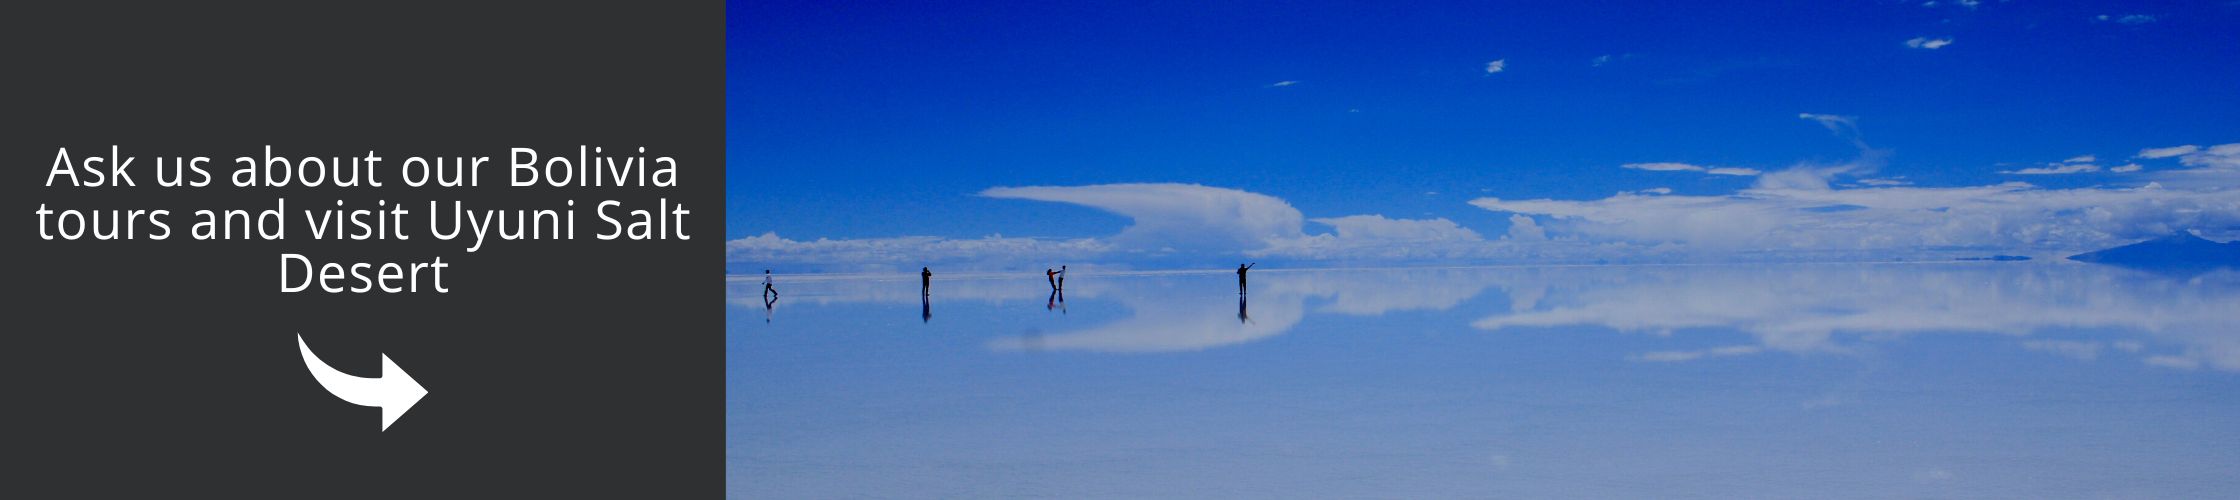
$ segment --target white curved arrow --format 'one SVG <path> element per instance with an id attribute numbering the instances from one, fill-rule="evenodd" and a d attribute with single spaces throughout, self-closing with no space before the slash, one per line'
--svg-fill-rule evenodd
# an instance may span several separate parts
<path id="1" fill-rule="evenodd" d="M 382 354 L 382 376 L 373 378 L 351 376 L 331 367 L 318 358 L 298 334 L 298 343 L 306 366 L 321 386 L 334 395 L 355 405 L 381 407 L 381 428 L 385 430 L 429 392 L 386 356 Z"/>

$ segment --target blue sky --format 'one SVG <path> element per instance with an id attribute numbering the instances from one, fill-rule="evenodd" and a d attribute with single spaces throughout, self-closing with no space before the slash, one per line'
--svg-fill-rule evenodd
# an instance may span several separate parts
<path id="1" fill-rule="evenodd" d="M 908 268 L 913 261 L 995 261 L 1077 257 L 1116 262 L 1169 262 L 1173 256 L 1361 261 L 1528 260 L 1832 252 L 1846 256 L 1933 251 L 2063 253 L 2183 229 L 2228 237 L 2240 227 L 2240 145 L 2240 110 L 2240 2 L 2136 3 L 1938 2 L 1779 2 L 1676 6 L 1645 2 L 1570 2 L 1520 5 L 1159 2 L 971 5 L 750 1 L 729 6 L 727 234 L 734 262 Z"/>

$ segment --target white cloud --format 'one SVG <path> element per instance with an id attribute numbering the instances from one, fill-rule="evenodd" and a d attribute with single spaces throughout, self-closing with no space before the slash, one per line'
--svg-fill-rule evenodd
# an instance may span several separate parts
<path id="1" fill-rule="evenodd" d="M 1546 217 L 1555 233 L 1614 241 L 1719 245 L 1752 237 L 1773 228 L 1773 221 L 1757 214 L 1762 210 L 1736 203 L 1730 197 L 1647 195 L 1622 193 L 1598 201 L 1521 200 L 1503 200 L 1496 198 L 1479 198 L 1469 203 L 1490 210 Z"/>
<path id="2" fill-rule="evenodd" d="M 2180 164 L 2190 168 L 2157 171 L 2150 177 L 2162 184 L 2177 188 L 2204 189 L 2230 189 L 2240 186 L 2240 143 L 2230 143 L 2194 150 L 2177 156 Z"/>
<path id="3" fill-rule="evenodd" d="M 1519 214 L 1513 214 L 1508 218 L 1510 225 L 1505 238 L 1516 241 L 1541 241 L 1546 239 L 1545 233 L 1530 216 Z"/>
<path id="4" fill-rule="evenodd" d="M 2100 170 L 2099 166 L 2088 164 L 2066 163 L 2045 166 L 2003 171 L 1998 173 L 2013 175 L 2060 175 L 2095 172 Z"/>
<path id="5" fill-rule="evenodd" d="M 1976 10 L 1980 5 L 1980 0 L 1958 0 L 1952 3 L 1970 10 Z M 1928 0 L 1919 4 L 1920 7 L 1927 8 L 1935 8 L 1947 4 L 1934 0 Z M 1940 21 L 1944 23 L 1952 23 L 1950 18 Z"/>
<path id="6" fill-rule="evenodd" d="M 910 268 L 933 263 L 1000 269 L 1027 260 L 1074 260 L 1102 257 L 1150 258 L 1190 254 L 1235 255 L 1265 250 L 1305 238 L 1303 214 L 1282 199 L 1245 191 L 1188 184 L 1109 184 L 1071 187 L 997 187 L 979 193 L 984 197 L 1069 203 L 1102 210 L 1130 218 L 1131 224 L 1113 236 L 1098 238 L 1054 239 L 993 236 L 974 239 L 915 237 L 801 241 L 786 239 L 772 233 L 729 241 L 728 261 L 773 264 L 812 265 L 835 271 Z"/>
<path id="7" fill-rule="evenodd" d="M 2092 342 L 2068 340 L 2032 340 L 2021 342 L 2023 347 L 2030 350 L 2050 353 L 2079 360 L 2088 361 L 2097 359 L 2103 346 L 2098 342 Z"/>
<path id="8" fill-rule="evenodd" d="M 1267 248 L 1275 241 L 1302 238 L 1303 214 L 1280 198 L 1238 190 L 1191 184 L 1161 184 L 1141 183 L 1067 186 L 996 187 L 981 191 L 980 196 L 1065 203 L 1100 209 L 1132 219 L 1133 223 L 1108 240 L 1122 249 L 1146 251 L 1247 251 Z"/>
<path id="9" fill-rule="evenodd" d="M 1065 239 L 987 237 L 973 240 L 926 237 L 796 241 L 769 234 L 730 241 L 730 262 L 812 264 L 843 271 L 909 268 L 928 263 L 962 264 L 967 268 L 1002 269 L 1030 260 L 1129 261 L 1172 259 L 1210 260 L 1237 257 L 1269 257 L 1333 261 L 1425 261 L 1518 257 L 1515 246 L 1489 242 L 1476 232 L 1447 219 L 1395 219 L 1373 214 L 1313 219 L 1332 228 L 1333 234 L 1305 234 L 1305 216 L 1283 199 L 1251 192 L 1191 184 L 1109 184 L 1084 186 L 994 187 L 979 193 L 985 197 L 1066 203 L 1099 209 L 1129 218 L 1131 225 L 1108 237 Z"/>
<path id="10" fill-rule="evenodd" d="M 1503 72 L 1506 66 L 1505 59 L 1496 59 L 1487 63 L 1485 67 L 1485 73 L 1492 74 Z"/>
<path id="11" fill-rule="evenodd" d="M 2136 172 L 2142 170 L 2144 166 L 2134 163 L 2126 163 L 2128 164 L 2112 167 L 2109 169 L 2111 172 L 2122 173 Z"/>
<path id="12" fill-rule="evenodd" d="M 1690 164 L 1673 162 L 1651 162 L 1649 163 L 1632 163 L 1620 165 L 1622 168 L 1652 171 L 1694 171 L 1698 172 L 1705 171 L 1705 167 Z"/>
<path id="13" fill-rule="evenodd" d="M 1852 140 L 1862 151 L 1859 160 L 1834 166 L 1806 165 L 1762 175 L 1757 185 L 1725 196 L 1651 196 L 1628 192 L 1597 200 L 1478 198 L 1470 204 L 1498 212 L 1533 215 L 1548 238 L 1641 245 L 1676 245 L 1688 252 L 1796 252 L 1838 255 L 1888 256 L 1932 249 L 2055 253 L 2092 250 L 2189 229 L 2240 229 L 2240 142 L 2182 153 L 2178 160 L 2191 169 L 2160 171 L 2148 186 L 2045 189 L 2023 183 L 1967 187 L 1910 187 L 1895 181 L 1859 182 L 1873 187 L 1833 188 L 1827 182 L 1834 177 L 1873 169 L 1881 152 L 1856 139 L 1855 121 L 1843 116 L 1800 114 Z M 2062 164 L 2012 173 L 2098 170 L 2091 164 Z"/>
<path id="14" fill-rule="evenodd" d="M 2091 163 L 2097 160 L 2096 156 L 2088 154 L 2086 155 L 2082 155 L 2069 158 L 2063 161 L 2063 163 Z"/>
<path id="15" fill-rule="evenodd" d="M 1829 114 L 1799 113 L 1798 118 L 1814 121 L 1827 128 L 1832 132 L 1845 133 L 1846 129 L 1855 129 L 1855 119 L 1847 116 Z"/>
<path id="16" fill-rule="evenodd" d="M 1801 113 L 1797 116 L 1801 119 L 1812 121 L 1822 126 L 1838 137 L 1845 140 L 1865 153 L 1871 150 L 1863 140 L 1858 130 L 1855 117 L 1829 114 Z"/>
<path id="17" fill-rule="evenodd" d="M 1835 189 L 1755 188 L 1724 196 L 1645 196 L 1627 193 L 1598 200 L 1506 200 L 1482 197 L 1470 203 L 1489 210 L 1540 216 L 1548 235 L 1640 244 L 1680 244 L 1697 251 L 1850 252 L 1884 256 L 1923 249 L 1971 249 L 2056 252 L 2092 250 L 2184 229 L 2240 227 L 2240 190 L 2185 190 L 2153 188 L 2088 188 L 2051 190 L 2018 183 L 1991 186 L 1951 188 L 1893 187 Z"/>
<path id="18" fill-rule="evenodd" d="M 1619 53 L 1617 54 L 1606 54 L 1594 57 L 1589 62 L 1591 67 L 1604 67 L 1616 62 L 1629 61 L 1639 56 L 1633 53 Z"/>
<path id="19" fill-rule="evenodd" d="M 1621 168 L 1651 171 L 1676 171 L 1699 172 L 1715 175 L 1742 176 L 1754 176 L 1762 173 L 1755 169 L 1732 167 L 1709 167 L 1677 162 L 1649 162 L 1647 163 L 1633 163 L 1621 165 Z"/>
<path id="20" fill-rule="evenodd" d="M 1295 85 L 1299 83 L 1298 81 L 1286 80 L 1285 81 L 1281 81 L 1270 84 L 1266 87 L 1275 88 L 1286 87 Z"/>
<path id="21" fill-rule="evenodd" d="M 1907 47 L 1911 48 L 1933 50 L 1942 48 L 1953 43 L 1953 38 L 1940 38 L 1916 37 L 1905 41 L 1904 43 Z"/>
<path id="22" fill-rule="evenodd" d="M 2157 17 L 2152 15 L 2138 14 L 2131 14 L 2118 17 L 2105 14 L 2094 16 L 2094 21 L 2105 22 L 2114 22 L 2127 25 L 2141 25 L 2151 23 L 2157 21 Z"/>
<path id="23" fill-rule="evenodd" d="M 2187 370 L 2197 370 L 2203 365 L 2200 359 L 2182 356 L 2168 355 L 2149 356 L 2144 361 L 2147 365 L 2160 367 Z"/>
<path id="24" fill-rule="evenodd" d="M 1379 215 L 1354 215 L 1344 217 L 1311 219 L 1312 221 L 1333 227 L 1339 239 L 1381 240 L 1394 243 L 1452 241 L 1477 241 L 1482 239 L 1479 234 L 1443 218 L 1425 220 L 1389 219 Z"/>
<path id="25" fill-rule="evenodd" d="M 1672 193 L 1672 189 L 1665 187 L 1657 187 L 1639 191 L 1640 193 L 1664 195 Z"/>
<path id="26" fill-rule="evenodd" d="M 2213 146 L 2202 150 L 2190 152 L 2179 157 L 2182 165 L 2203 169 L 2240 170 L 2240 143 L 2232 143 Z"/>
<path id="27" fill-rule="evenodd" d="M 1846 175 L 1868 170 L 1879 164 L 1879 160 L 1863 156 L 1861 161 L 1833 164 L 1801 164 L 1782 170 L 1760 175 L 1754 187 L 1760 189 L 1785 189 L 1824 190 L 1829 188 L 1829 182 L 1837 176 Z"/>
<path id="28" fill-rule="evenodd" d="M 1334 233 L 1274 241 L 1266 249 L 1244 252 L 1247 257 L 1277 257 L 1329 261 L 1432 261 L 1495 256 L 1512 250 L 1505 246 L 1490 245 L 1481 235 L 1444 218 L 1422 219 L 1392 219 L 1377 215 L 1355 215 L 1343 217 L 1312 219 L 1316 223 L 1332 226 Z"/>
<path id="29" fill-rule="evenodd" d="M 1637 361 L 1662 362 L 1673 362 L 1690 361 L 1710 357 L 1727 357 L 1754 354 L 1762 352 L 1765 348 L 1759 346 L 1751 345 L 1733 345 L 1701 350 L 1685 351 L 1664 351 L 1644 353 L 1631 358 Z"/>
<path id="30" fill-rule="evenodd" d="M 2200 151 L 2200 147 L 2196 145 L 2182 145 L 2180 146 L 2142 149 L 2137 155 L 2138 158 L 2151 159 L 2158 159 L 2179 156 L 2194 153 Z"/>

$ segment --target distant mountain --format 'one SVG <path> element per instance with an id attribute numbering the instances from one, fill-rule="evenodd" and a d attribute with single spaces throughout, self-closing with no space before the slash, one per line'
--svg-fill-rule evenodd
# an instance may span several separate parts
<path id="1" fill-rule="evenodd" d="M 2202 268 L 2240 266 L 2240 241 L 2220 243 L 2207 240 L 2186 232 L 2181 232 L 2173 235 L 2127 245 L 2070 256 L 2071 260 L 2140 268 Z"/>
<path id="2" fill-rule="evenodd" d="M 1993 256 L 1973 257 L 1961 257 L 1954 259 L 1960 261 L 1996 261 L 2001 262 L 2024 261 L 2031 260 L 2032 257 L 2016 255 L 1991 255 Z"/>

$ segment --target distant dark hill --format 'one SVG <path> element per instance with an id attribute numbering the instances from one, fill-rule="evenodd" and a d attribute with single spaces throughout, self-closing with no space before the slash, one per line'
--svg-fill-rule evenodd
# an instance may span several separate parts
<path id="1" fill-rule="evenodd" d="M 2070 256 L 2071 260 L 2149 269 L 2202 269 L 2218 267 L 2240 267 L 2240 241 L 2221 243 L 2215 242 L 2184 232 L 2173 235 L 2132 244 Z"/>
<path id="2" fill-rule="evenodd" d="M 2027 261 L 2032 257 L 2016 255 L 1993 255 L 1991 256 L 1967 257 L 1961 257 L 1954 259 L 1960 261 L 1985 261 L 2004 262 Z"/>

